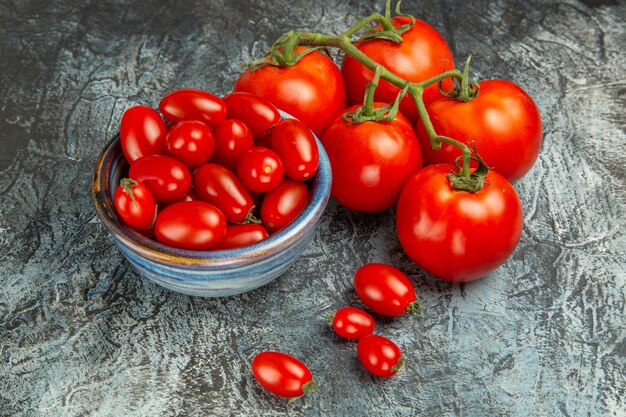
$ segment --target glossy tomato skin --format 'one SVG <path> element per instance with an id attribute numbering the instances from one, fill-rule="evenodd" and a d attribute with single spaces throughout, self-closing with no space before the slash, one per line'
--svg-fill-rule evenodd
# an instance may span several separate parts
<path id="1" fill-rule="evenodd" d="M 402 35 L 403 43 L 395 43 L 384 40 L 372 40 L 361 43 L 358 47 L 360 51 L 395 74 L 405 79 L 415 82 L 422 81 L 454 68 L 454 61 L 450 50 L 442 36 L 433 28 L 423 21 L 416 19 L 414 27 Z M 343 62 L 342 71 L 346 85 L 348 104 L 362 103 L 366 85 L 373 79 L 374 73 L 350 56 L 346 56 Z M 387 103 L 393 102 L 401 90 L 385 80 L 381 80 L 375 92 L 375 100 Z M 409 95 L 402 100 L 400 110 L 413 124 L 417 122 L 418 116 L 416 106 Z M 429 103 L 442 96 L 438 89 L 438 85 L 434 84 L 424 90 L 423 99 L 425 103 Z M 396 27 L 411 23 L 410 19 L 406 17 L 393 17 L 392 21 Z M 442 84 L 446 90 L 450 90 L 452 86 L 452 80 L 448 79 Z"/>
<path id="2" fill-rule="evenodd" d="M 213 129 L 226 118 L 226 104 L 222 99 L 208 92 L 196 89 L 180 89 L 167 94 L 158 105 L 161 112 L 170 122 L 174 123 L 183 120 L 195 120 L 203 122 Z"/>
<path id="3" fill-rule="evenodd" d="M 191 174 L 185 165 L 181 162 L 173 158 L 162 155 L 151 155 L 137 159 L 131 166 L 129 172 L 129 177 L 133 179 L 141 182 L 148 187 L 155 199 L 160 202 L 170 202 L 182 199 L 189 190 L 191 185 Z"/>
<path id="4" fill-rule="evenodd" d="M 213 204 L 221 210 L 229 222 L 243 222 L 247 215 L 252 210 L 254 203 L 249 193 L 243 184 L 236 176 L 233 172 L 222 166 L 215 164 L 209 163 L 198 168 L 194 174 L 194 190 L 200 199 Z"/>
<path id="5" fill-rule="evenodd" d="M 514 83 L 504 80 L 480 81 L 480 89 L 476 98 L 465 103 L 445 97 L 435 101 L 426 107 L 436 132 L 440 135 L 451 137 L 465 143 L 474 142 L 480 155 L 490 167 L 512 182 L 521 178 L 532 168 L 538 156 L 542 141 L 542 124 L 539 111 L 532 99 L 526 92 Z M 432 150 L 426 131 L 420 120 L 417 126 L 417 135 L 420 141 L 426 164 L 452 163 L 461 153 L 458 147 L 444 143 L 439 151 Z"/>
<path id="6" fill-rule="evenodd" d="M 114 201 L 117 212 L 125 223 L 134 228 L 140 230 L 147 230 L 151 228 L 156 214 L 156 203 L 148 188 L 140 182 L 128 179 L 122 179 L 120 184 L 115 191 Z"/>
<path id="7" fill-rule="evenodd" d="M 248 190 L 257 193 L 264 193 L 273 189 L 280 184 L 283 179 L 285 171 L 282 160 L 277 153 L 270 149 L 262 147 L 253 147 L 242 153 L 237 162 L 236 167 L 236 173 L 238 177 L 244 184 Z"/>
<path id="8" fill-rule="evenodd" d="M 357 353 L 360 361 L 369 372 L 379 377 L 387 378 L 396 374 L 403 363 L 403 357 L 401 352 L 397 345 L 392 341 L 384 337 L 372 334 L 362 337 L 357 344 Z"/>
<path id="9" fill-rule="evenodd" d="M 287 68 L 281 68 L 271 65 L 264 66 L 253 71 L 248 70 L 242 74 L 235 84 L 234 90 L 249 92 L 270 101 L 277 107 L 302 121 L 318 136 L 322 134 L 327 126 L 337 114 L 344 110 L 346 102 L 344 82 L 340 71 L 329 57 L 318 51 L 314 51 L 305 56 L 294 66 Z M 306 50 L 306 47 L 298 46 L 294 52 L 298 54 Z"/>
<path id="10" fill-rule="evenodd" d="M 302 181 L 312 178 L 318 168 L 319 162 L 319 155 L 316 141 L 309 128 L 301 121 L 294 119 L 284 119 L 272 130 L 271 137 L 271 147 L 281 158 L 285 167 L 285 174 L 292 179 Z"/>
<path id="11" fill-rule="evenodd" d="M 270 232 L 275 232 L 280 230 L 293 221 L 307 205 L 309 198 L 309 192 L 307 186 L 302 182 L 285 178 L 278 186 L 266 194 L 261 207 L 261 220 L 266 229 Z"/>
<path id="12" fill-rule="evenodd" d="M 441 164 L 425 167 L 408 180 L 402 191 L 396 211 L 396 229 L 401 244 L 408 256 L 419 266 L 438 277 L 450 282 L 467 282 L 486 276 L 503 263 L 513 252 L 521 236 L 523 216 L 520 199 L 511 184 L 503 177 L 491 170 L 486 177 L 483 189 L 474 193 L 453 190 L 447 177 L 454 169 L 453 165 Z"/>
<path id="13" fill-rule="evenodd" d="M 125 111 L 122 117 L 120 128 L 120 141 L 125 158 L 131 164 L 140 157 L 148 155 L 165 154 L 165 140 L 167 132 L 167 128 L 162 118 L 154 109 L 143 106 L 134 106 Z"/>
<path id="14" fill-rule="evenodd" d="M 332 326 L 334 331 L 340 336 L 347 339 L 356 340 L 373 333 L 375 325 L 374 319 L 366 312 L 360 309 L 352 307 L 344 307 L 336 312 L 333 318 Z"/>
<path id="15" fill-rule="evenodd" d="M 233 224 L 228 226 L 226 232 L 225 236 L 213 249 L 220 250 L 231 249 L 250 245 L 261 241 L 268 238 L 268 233 L 262 225 L 250 223 L 251 224 Z"/>
<path id="16" fill-rule="evenodd" d="M 184 120 L 175 124 L 168 133 L 166 139 L 166 153 L 170 156 L 184 163 L 188 168 L 192 169 L 196 168 L 205 163 L 211 158 L 214 148 L 214 139 L 213 134 L 210 129 L 205 123 L 194 120 Z"/>
<path id="17" fill-rule="evenodd" d="M 254 140 L 250 129 L 241 121 L 234 119 L 227 119 L 216 127 L 214 132 L 215 144 L 214 151 L 211 162 L 224 166 L 234 171 L 237 160 L 241 153 L 254 146 Z"/>
<path id="18" fill-rule="evenodd" d="M 226 232 L 226 219 L 219 209 L 212 205 L 205 202 L 193 201 L 172 204 L 161 211 L 157 216 L 154 229 L 156 238 L 159 242 L 176 248 L 196 250 L 208 250 L 215 246 L 224 236 Z"/>
<path id="19" fill-rule="evenodd" d="M 377 313 L 386 316 L 400 316 L 414 309 L 416 305 L 416 297 L 414 287 L 408 278 L 399 270 L 386 264 L 374 263 L 370 263 L 358 269 L 354 278 L 354 286 L 357 294 L 366 306 Z"/>
<path id="20" fill-rule="evenodd" d="M 252 372 L 255 378 L 265 389 L 274 394 L 282 397 L 289 398 L 299 397 L 305 393 L 303 386 L 312 382 L 312 376 L 307 366 L 293 356 L 280 352 L 268 351 L 257 354 L 252 362 Z"/>
<path id="21" fill-rule="evenodd" d="M 256 140 L 264 140 L 269 138 L 270 129 L 281 120 L 280 113 L 270 101 L 247 92 L 232 92 L 223 98 L 226 103 L 228 108 L 227 115 L 227 119 L 234 119 L 239 120 L 247 126 Z"/>
<path id="22" fill-rule="evenodd" d="M 396 203 L 403 185 L 408 178 L 422 166 L 422 154 L 412 126 L 399 112 L 392 122 L 375 122 L 369 121 L 358 124 L 349 124 L 339 115 L 328 128 L 321 140 L 328 155 L 333 173 L 332 196 L 342 205 L 351 210 L 362 212 L 378 212 L 393 207 Z M 353 112 L 357 106 L 353 106 L 345 112 Z M 376 108 L 385 105 L 382 103 L 375 103 Z"/>

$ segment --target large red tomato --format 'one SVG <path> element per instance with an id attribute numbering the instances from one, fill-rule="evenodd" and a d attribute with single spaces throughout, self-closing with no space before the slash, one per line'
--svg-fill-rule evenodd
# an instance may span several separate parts
<path id="1" fill-rule="evenodd" d="M 413 27 L 402 35 L 403 43 L 394 43 L 390 41 L 377 39 L 363 42 L 358 47 L 360 51 L 395 74 L 405 79 L 415 82 L 423 81 L 455 67 L 451 51 L 442 36 L 433 28 L 423 21 L 416 19 Z M 342 71 L 346 83 L 347 99 L 349 104 L 354 104 L 362 102 L 366 85 L 372 81 L 375 74 L 349 55 L 343 60 Z M 394 101 L 400 90 L 388 82 L 381 79 L 375 93 L 375 100 L 390 103 Z M 402 100 L 400 110 L 414 124 L 418 118 L 417 110 L 410 96 L 407 96 Z M 425 103 L 429 103 L 442 96 L 438 89 L 437 83 L 425 89 L 423 97 Z M 393 17 L 392 21 L 395 28 L 412 22 L 408 17 Z M 443 83 L 446 90 L 452 88 L 452 82 L 449 78 Z"/>
<path id="2" fill-rule="evenodd" d="M 329 57 L 318 51 L 314 51 L 303 57 L 295 66 L 284 68 L 271 65 L 267 65 L 255 70 L 248 70 L 241 75 L 235 84 L 234 91 L 243 91 L 251 93 L 270 101 L 277 107 L 302 121 L 317 135 L 321 135 L 335 116 L 345 108 L 346 104 L 345 88 L 341 73 L 338 68 Z M 296 47 L 295 54 L 306 51 L 306 47 Z"/>
<path id="3" fill-rule="evenodd" d="M 480 191 L 473 193 L 453 189 L 447 175 L 455 169 L 453 165 L 441 164 L 425 167 L 409 179 L 402 190 L 396 212 L 396 227 L 400 243 L 409 257 L 418 265 L 427 271 L 447 281 L 458 282 L 468 282 L 485 276 L 502 264 L 513 252 L 520 238 L 523 218 L 521 202 L 515 190 L 506 179 L 494 171 L 490 171 L 485 178 L 485 185 Z"/>
<path id="4" fill-rule="evenodd" d="M 422 166 L 422 157 L 419 145 L 412 126 L 399 112 L 392 122 L 379 122 L 367 121 L 356 125 L 344 121 L 341 115 L 330 125 L 321 140 L 327 152 L 331 164 L 333 176 L 332 187 L 332 196 L 341 204 L 349 209 L 362 212 L 379 212 L 395 205 L 404 182 Z M 375 103 L 376 108 L 385 105 L 382 103 Z M 345 112 L 355 111 L 356 105 Z"/>
<path id="5" fill-rule="evenodd" d="M 512 182 L 519 179 L 530 170 L 538 156 L 542 140 L 542 125 L 538 108 L 528 94 L 514 83 L 504 80 L 480 81 L 480 89 L 476 98 L 465 103 L 445 97 L 431 103 L 426 107 L 435 130 L 439 135 L 448 136 L 466 143 L 474 141 L 481 156 L 489 166 Z M 420 120 L 417 126 L 417 134 L 421 144 L 426 164 L 452 163 L 462 153 L 458 147 L 444 143 L 439 151 L 432 150 L 427 133 Z"/>

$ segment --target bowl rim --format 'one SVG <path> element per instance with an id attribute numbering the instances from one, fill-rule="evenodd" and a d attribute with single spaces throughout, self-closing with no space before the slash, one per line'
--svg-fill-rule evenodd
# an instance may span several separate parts
<path id="1" fill-rule="evenodd" d="M 118 131 L 105 145 L 98 157 L 92 176 L 91 193 L 95 209 L 102 223 L 114 239 L 134 253 L 155 262 L 167 265 L 195 265 L 212 266 L 218 269 L 225 266 L 243 266 L 259 262 L 277 255 L 284 249 L 294 245 L 308 226 L 315 228 L 317 222 L 321 216 L 329 200 L 332 180 L 332 174 L 329 159 L 318 137 L 312 132 L 318 148 L 319 165 L 311 187 L 308 204 L 303 210 L 288 226 L 264 240 L 247 246 L 233 249 L 199 251 L 175 248 L 158 242 L 145 236 L 128 226 L 120 222 L 116 213 L 110 189 L 110 174 L 114 167 L 114 163 L 124 161 Z M 279 109 L 282 119 L 295 118 Z"/>

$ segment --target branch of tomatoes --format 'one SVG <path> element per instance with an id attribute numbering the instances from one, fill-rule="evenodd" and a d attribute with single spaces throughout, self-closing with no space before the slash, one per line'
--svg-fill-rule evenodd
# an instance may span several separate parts
<path id="1" fill-rule="evenodd" d="M 462 164 L 457 164 L 458 172 L 449 176 L 453 189 L 476 192 L 482 189 L 485 176 L 489 169 L 477 152 L 476 147 L 472 149 L 466 144 L 453 138 L 437 134 L 428 114 L 423 98 L 424 90 L 431 85 L 438 84 L 444 95 L 465 102 L 473 99 L 478 93 L 478 83 L 469 83 L 469 66 L 471 55 L 466 61 L 463 72 L 456 68 L 448 70 L 428 79 L 418 82 L 412 82 L 397 75 L 376 62 L 358 49 L 355 43 L 375 39 L 381 39 L 397 43 L 403 42 L 401 35 L 415 25 L 415 18 L 410 15 L 405 15 L 400 12 L 400 0 L 396 6 L 396 15 L 410 18 L 411 23 L 396 28 L 392 22 L 390 8 L 391 0 L 387 0 L 385 15 L 374 13 L 363 19 L 357 19 L 357 23 L 339 35 L 329 35 L 321 33 L 290 31 L 282 35 L 274 42 L 268 55 L 270 59 L 265 58 L 252 62 L 249 67 L 253 70 L 266 65 L 273 65 L 281 67 L 289 67 L 295 65 L 305 56 L 313 51 L 330 47 L 339 48 L 376 74 L 366 91 L 363 106 L 347 116 L 352 124 L 367 121 L 387 121 L 395 116 L 400 101 L 407 93 L 413 99 L 419 116 L 428 135 L 432 149 L 440 150 L 444 142 L 460 148 Z M 388 106 L 374 110 L 373 105 L 373 95 L 380 78 L 401 89 L 396 101 Z M 442 82 L 449 78 L 453 79 L 456 86 L 450 91 L 443 91 Z M 294 52 L 299 44 L 314 47 L 299 53 Z M 479 162 L 479 168 L 471 173 L 470 164 L 472 160 Z M 352 37 L 364 29 L 368 31 L 353 42 Z M 378 23 L 380 27 L 372 27 L 371 23 Z"/>

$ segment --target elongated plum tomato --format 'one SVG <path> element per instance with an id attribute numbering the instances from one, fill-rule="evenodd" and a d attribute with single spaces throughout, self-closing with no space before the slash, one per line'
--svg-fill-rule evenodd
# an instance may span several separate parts
<path id="1" fill-rule="evenodd" d="M 269 65 L 253 70 L 246 70 L 235 83 L 234 91 L 243 91 L 251 93 L 270 101 L 277 107 L 300 120 L 305 124 L 317 135 L 321 135 L 335 116 L 345 108 L 346 100 L 344 83 L 339 69 L 329 57 L 318 51 L 309 53 L 293 66 L 285 68 Z M 296 55 L 305 52 L 308 48 L 300 46 L 295 49 Z"/>
<path id="2" fill-rule="evenodd" d="M 307 186 L 302 182 L 286 178 L 278 186 L 266 194 L 261 207 L 261 219 L 263 224 L 269 232 L 275 232 L 283 228 L 293 221 L 307 205 L 309 198 L 309 192 Z"/>
<path id="3" fill-rule="evenodd" d="M 239 223 L 243 222 L 251 211 L 254 205 L 253 200 L 241 181 L 236 177 L 234 173 L 222 166 L 215 164 L 209 163 L 198 168 L 194 174 L 194 190 L 200 199 L 215 205 L 223 212 L 229 222 L 235 222 Z"/>
<path id="4" fill-rule="evenodd" d="M 215 129 L 214 134 L 215 143 L 214 152 L 210 162 L 224 166 L 234 171 L 237 160 L 241 153 L 254 146 L 254 139 L 249 129 L 244 122 L 234 119 L 228 119 L 218 125 Z"/>
<path id="5" fill-rule="evenodd" d="M 238 177 L 244 184 L 248 190 L 258 193 L 264 193 L 271 190 L 280 184 L 284 176 L 284 170 L 283 163 L 277 153 L 270 149 L 262 147 L 253 147 L 242 153 L 237 162 L 236 167 L 236 173 Z"/>
<path id="6" fill-rule="evenodd" d="M 127 161 L 131 164 L 140 157 L 148 155 L 165 154 L 165 139 L 167 132 L 167 128 L 162 118 L 154 109 L 143 106 L 134 106 L 125 111 L 122 117 L 120 129 L 120 139 L 122 150 Z"/>
<path id="7" fill-rule="evenodd" d="M 485 185 L 480 191 L 472 193 L 453 189 L 448 178 L 449 173 L 455 171 L 454 166 L 446 164 L 427 166 L 410 178 L 403 188 L 396 211 L 396 229 L 401 244 L 407 254 L 416 264 L 434 275 L 447 281 L 458 282 L 468 282 L 487 275 L 503 263 L 513 252 L 520 238 L 523 218 L 521 202 L 515 190 L 507 180 L 496 172 L 490 170 L 485 179 Z"/>
<path id="8" fill-rule="evenodd" d="M 151 192 L 156 201 L 163 202 L 170 202 L 182 199 L 189 190 L 191 185 L 191 174 L 185 165 L 181 162 L 171 157 L 160 155 L 151 155 L 137 159 L 131 166 L 129 172 L 129 177 L 135 180 L 142 182 Z"/>
<path id="9" fill-rule="evenodd" d="M 422 154 L 412 126 L 399 112 L 392 122 L 382 122 L 368 121 L 357 124 L 347 123 L 340 114 L 326 131 L 321 140 L 328 155 L 333 173 L 332 196 L 342 205 L 351 210 L 362 212 L 377 212 L 393 207 L 396 203 L 405 181 L 422 166 Z M 345 113 L 353 112 L 358 106 L 352 106 Z M 385 103 L 374 103 L 375 108 L 382 107 Z"/>
<path id="10" fill-rule="evenodd" d="M 336 312 L 333 317 L 332 324 L 333 330 L 340 336 L 347 339 L 357 340 L 365 336 L 373 333 L 375 325 L 374 319 L 366 312 L 360 309 L 352 307 L 344 307 Z"/>
<path id="11" fill-rule="evenodd" d="M 239 120 L 245 124 L 250 130 L 255 140 L 264 140 L 269 138 L 270 128 L 275 125 L 280 121 L 281 117 L 279 112 L 271 102 L 265 99 L 246 92 L 234 92 L 225 96 L 224 100 L 227 105 L 227 119 L 234 119 Z"/>
<path id="12" fill-rule="evenodd" d="M 166 137 L 166 151 L 168 155 L 173 157 L 184 163 L 188 168 L 193 169 L 207 162 L 212 157 L 214 146 L 214 137 L 209 127 L 203 122 L 192 120 L 185 120 L 177 123 L 171 128 Z"/>
<path id="13" fill-rule="evenodd" d="M 433 28 L 423 21 L 416 19 L 414 26 L 402 35 L 403 43 L 397 43 L 378 39 L 362 42 L 357 46 L 360 51 L 398 76 L 413 82 L 424 81 L 454 67 L 454 61 L 450 50 L 442 36 Z M 372 81 L 374 73 L 350 56 L 346 56 L 343 62 L 342 71 L 346 84 L 347 95 L 349 104 L 362 103 L 366 85 Z M 385 80 L 381 80 L 375 92 L 375 100 L 387 103 L 393 102 L 401 90 Z M 400 110 L 414 125 L 417 121 L 418 117 L 416 106 L 408 94 L 401 102 Z M 429 103 L 442 96 L 436 83 L 424 89 L 423 97 L 424 103 Z M 395 27 L 411 24 L 411 18 L 399 16 L 391 19 Z M 443 88 L 447 90 L 452 89 L 452 82 L 449 78 L 443 81 Z"/>
<path id="14" fill-rule="evenodd" d="M 209 203 L 197 201 L 175 203 L 167 207 L 158 214 L 155 224 L 155 237 L 161 243 L 178 248 L 196 250 L 209 250 L 225 237 L 226 229 L 226 219 L 219 209 Z"/>
<path id="15" fill-rule="evenodd" d="M 504 80 L 491 80 L 479 82 L 480 87 L 477 97 L 464 103 L 454 99 L 444 97 L 431 103 L 427 108 L 434 129 L 440 135 L 451 137 L 465 143 L 475 143 L 480 154 L 487 164 L 511 182 L 518 180 L 528 172 L 534 164 L 538 156 L 542 141 L 542 122 L 537 106 L 526 92 L 512 82 Z M 459 147 L 444 143 L 439 151 L 431 148 L 429 139 L 421 120 L 417 125 L 417 134 L 423 151 L 426 164 L 453 163 L 457 157 L 462 156 Z"/>
<path id="16" fill-rule="evenodd" d="M 369 372 L 379 377 L 387 378 L 393 376 L 400 370 L 404 363 L 404 359 L 400 350 L 394 342 L 384 337 L 372 334 L 362 337 L 357 344 L 357 353 L 360 361 Z"/>
<path id="17" fill-rule="evenodd" d="M 161 112 L 170 122 L 174 123 L 183 120 L 197 120 L 203 122 L 213 129 L 226 118 L 226 105 L 224 101 L 218 97 L 210 93 L 196 89 L 180 89 L 167 94 L 158 105 Z"/>
<path id="18" fill-rule="evenodd" d="M 418 312 L 419 308 L 416 301 L 416 296 L 414 288 L 411 282 L 402 272 L 395 268 L 385 264 L 375 263 L 370 263 L 358 269 L 354 277 L 354 286 L 357 294 L 366 306 L 375 312 L 385 316 L 400 316 L 406 313 Z"/>
<path id="19" fill-rule="evenodd" d="M 135 229 L 142 230 L 146 230 L 151 228 L 156 214 L 156 203 L 148 188 L 140 182 L 127 178 L 120 180 L 120 184 L 116 190 L 114 197 L 115 206 L 118 213 L 124 222 Z"/>
<path id="20" fill-rule="evenodd" d="M 252 372 L 256 380 L 268 391 L 276 395 L 287 398 L 295 398 L 315 391 L 317 387 L 307 366 L 293 356 L 280 352 L 268 351 L 257 354 L 252 362 Z"/>
<path id="21" fill-rule="evenodd" d="M 268 233 L 262 225 L 250 223 L 251 224 L 233 224 L 228 226 L 227 228 L 225 237 L 213 249 L 220 250 L 231 249 L 250 245 L 261 241 L 268 238 Z"/>
<path id="22" fill-rule="evenodd" d="M 271 132 L 271 148 L 279 155 L 283 162 L 286 175 L 292 179 L 302 181 L 312 178 L 318 168 L 319 162 L 319 155 L 316 141 L 310 130 L 305 124 L 298 120 L 289 118 L 281 121 Z"/>

